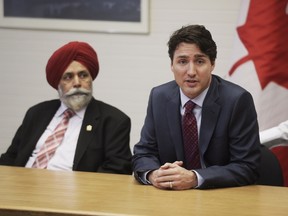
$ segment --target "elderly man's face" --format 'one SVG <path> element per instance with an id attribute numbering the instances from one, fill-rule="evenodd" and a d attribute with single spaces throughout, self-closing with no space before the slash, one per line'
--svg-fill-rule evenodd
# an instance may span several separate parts
<path id="1" fill-rule="evenodd" d="M 74 111 L 78 111 L 85 107 L 90 101 L 92 97 L 92 78 L 88 70 L 85 66 L 80 63 L 76 61 L 72 61 L 63 74 L 60 81 L 58 89 L 60 100 L 68 107 L 74 110 Z"/>

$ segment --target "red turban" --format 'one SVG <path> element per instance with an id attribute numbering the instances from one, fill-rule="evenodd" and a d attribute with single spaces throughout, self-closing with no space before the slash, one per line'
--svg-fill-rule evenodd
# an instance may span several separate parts
<path id="1" fill-rule="evenodd" d="M 84 65 L 89 71 L 93 80 L 95 79 L 98 74 L 99 70 L 99 65 L 97 55 L 94 49 L 88 44 L 84 42 L 73 41 L 61 47 L 55 51 L 48 61 L 46 68 L 46 77 L 48 82 L 53 88 L 57 89 L 61 78 L 64 72 L 71 62 L 75 60 Z"/>

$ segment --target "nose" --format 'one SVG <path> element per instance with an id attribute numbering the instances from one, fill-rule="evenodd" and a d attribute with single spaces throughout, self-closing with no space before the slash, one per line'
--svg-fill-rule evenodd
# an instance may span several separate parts
<path id="1" fill-rule="evenodd" d="M 73 82 L 73 86 L 76 88 L 77 88 L 81 87 L 81 83 L 79 77 L 78 76 L 74 76 Z"/>
<path id="2" fill-rule="evenodd" d="M 187 66 L 187 74 L 190 76 L 192 76 L 196 74 L 196 68 L 194 64 L 192 63 L 194 62 L 190 62 Z"/>

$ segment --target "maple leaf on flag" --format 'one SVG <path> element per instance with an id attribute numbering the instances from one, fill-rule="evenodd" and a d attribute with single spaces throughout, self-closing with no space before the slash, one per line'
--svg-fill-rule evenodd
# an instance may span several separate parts
<path id="1" fill-rule="evenodd" d="M 248 55 L 238 60 L 232 67 L 229 72 L 230 77 L 235 72 L 236 68 L 248 61 L 252 60 L 255 66 L 256 71 L 262 90 L 272 81 L 288 89 L 288 0 L 251 0 L 250 3 L 246 21 L 244 25 L 237 28 L 237 31 L 240 39 L 248 51 Z"/>

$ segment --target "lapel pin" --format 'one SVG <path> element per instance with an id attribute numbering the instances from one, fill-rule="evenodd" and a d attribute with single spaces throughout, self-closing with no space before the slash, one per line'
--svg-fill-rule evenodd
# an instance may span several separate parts
<path id="1" fill-rule="evenodd" d="M 92 131 L 92 125 L 87 125 L 86 127 L 86 131 Z"/>

